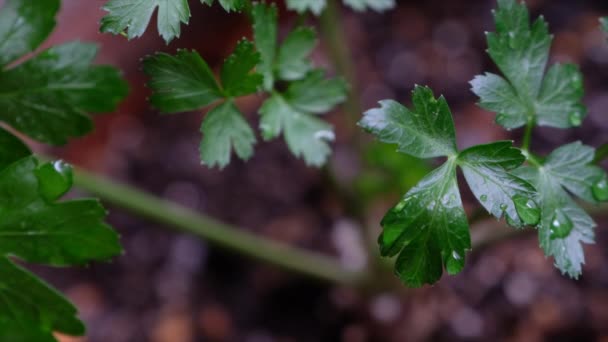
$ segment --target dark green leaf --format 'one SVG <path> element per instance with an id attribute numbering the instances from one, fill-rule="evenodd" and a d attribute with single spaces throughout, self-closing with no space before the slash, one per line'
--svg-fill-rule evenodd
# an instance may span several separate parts
<path id="1" fill-rule="evenodd" d="M 277 64 L 279 78 L 283 80 L 298 80 L 304 77 L 312 68 L 312 64 L 308 57 L 313 50 L 317 42 L 314 30 L 307 28 L 297 28 L 288 35 L 281 46 L 278 53 Z"/>
<path id="2" fill-rule="evenodd" d="M 257 70 L 264 76 L 264 90 L 271 91 L 274 86 L 274 64 L 277 51 L 277 7 L 273 4 L 267 6 L 263 3 L 255 3 L 252 12 L 255 44 L 261 56 L 260 63 Z"/>
<path id="3" fill-rule="evenodd" d="M 0 173 L 0 212 L 2 216 L 0 223 L 0 255 L 14 255 L 26 261 L 60 266 L 85 263 L 92 260 L 104 260 L 121 252 L 116 233 L 102 221 L 107 214 L 97 200 L 81 200 L 55 203 L 56 196 L 67 191 L 69 181 L 61 181 L 64 166 L 49 170 L 46 165 L 39 166 L 33 157 L 28 157 L 10 165 Z"/>
<path id="4" fill-rule="evenodd" d="M 455 274 L 461 271 L 464 266 L 465 254 L 471 247 L 468 223 L 462 205 L 456 179 L 456 164 L 451 160 L 429 174 L 415 187 L 409 191 L 398 205 L 389 211 L 382 221 L 383 232 L 379 239 L 382 256 L 398 255 L 395 267 L 395 272 L 404 283 L 412 287 L 418 287 L 424 284 L 432 284 L 440 279 L 444 265 L 449 274 Z"/>
<path id="5" fill-rule="evenodd" d="M 0 73 L 0 119 L 37 140 L 53 144 L 64 144 L 68 138 L 84 135 L 92 129 L 92 122 L 85 112 L 106 112 L 114 110 L 120 100 L 126 96 L 128 90 L 126 84 L 115 69 L 107 66 L 90 66 L 96 54 L 96 47 L 90 44 L 76 43 L 67 43 L 47 50 L 35 57 L 12 69 Z"/>
<path id="6" fill-rule="evenodd" d="M 552 37 L 549 33 L 547 25 L 542 16 L 531 25 L 528 11 L 525 5 L 513 0 L 498 0 L 498 8 L 495 14 L 496 32 L 487 33 L 488 53 L 507 79 L 491 74 L 477 76 L 471 83 L 472 89 L 480 98 L 480 106 L 491 111 L 497 112 L 497 122 L 508 129 L 520 127 L 533 120 L 543 126 L 566 128 L 580 125 L 586 113 L 586 109 L 581 102 L 583 93 L 582 75 L 575 65 L 554 65 L 545 74 Z"/>
<path id="7" fill-rule="evenodd" d="M 160 53 L 146 58 L 143 65 L 144 71 L 150 78 L 148 85 L 154 92 L 150 99 L 153 106 L 166 113 L 173 113 L 200 109 L 223 97 L 213 74 L 206 62 L 205 62 L 196 51 L 179 50 L 176 56 Z"/>
<path id="8" fill-rule="evenodd" d="M 254 93 L 263 81 L 263 76 L 259 74 L 250 72 L 260 62 L 260 54 L 256 52 L 253 44 L 246 40 L 241 40 L 238 44 L 234 52 L 227 59 L 222 67 L 221 78 L 224 92 L 227 97 L 234 97 L 246 95 Z"/>
<path id="9" fill-rule="evenodd" d="M 219 168 L 223 168 L 230 163 L 231 150 L 234 149 L 236 153 L 241 159 L 246 160 L 250 158 L 253 154 L 253 146 L 256 140 L 254 133 L 234 103 L 230 100 L 215 108 L 208 113 L 205 118 L 202 125 L 201 130 L 203 137 L 200 148 L 201 159 L 204 164 L 210 167 L 218 166 Z"/>
<path id="10" fill-rule="evenodd" d="M 413 109 L 411 110 L 392 100 L 385 100 L 380 102 L 381 107 L 367 111 L 359 125 L 376 136 L 382 142 L 399 145 L 397 151 L 421 158 L 426 158 L 455 155 L 457 153 L 453 120 L 447 103 L 443 97 L 436 100 L 430 88 L 417 86 L 413 92 Z"/>
<path id="11" fill-rule="evenodd" d="M 54 330 L 73 335 L 82 335 L 85 329 L 83 324 L 76 316 L 77 312 L 75 307 L 56 291 L 45 284 L 29 272 L 13 263 L 4 257 L 0 257 L 0 337 L 1 341 L 30 342 L 37 342 L 56 341 L 52 336 Z"/>
<path id="12" fill-rule="evenodd" d="M 60 0 L 30 1 L 32 0 L 7 0 L 4 5 L 0 10 L 0 70 L 4 66 L 33 51 L 45 40 L 52 31 L 55 25 L 55 16 L 59 8 Z"/>
<path id="13" fill-rule="evenodd" d="M 284 97 L 275 92 L 269 99 L 267 99 L 260 110 L 261 117 L 260 128 L 265 141 L 278 137 L 283 131 L 288 147 L 295 156 L 303 158 L 308 165 L 315 166 L 321 166 L 325 164 L 331 152 L 328 142 L 333 141 L 334 137 L 333 128 L 328 124 L 309 114 L 301 112 L 294 108 Z"/>
<path id="14" fill-rule="evenodd" d="M 516 206 L 515 199 L 519 196 L 533 201 L 536 195 L 533 186 L 519 177 L 512 175 L 509 171 L 518 167 L 526 160 L 519 149 L 512 147 L 512 141 L 502 141 L 484 145 L 475 146 L 461 152 L 458 157 L 458 162 L 462 169 L 466 180 L 473 193 L 485 209 L 497 218 L 501 218 L 504 214 L 509 222 L 517 226 L 522 225 Z"/>
<path id="15" fill-rule="evenodd" d="M 7 131 L 0 127 L 0 171 L 6 167 L 14 162 L 31 154 L 29 148 L 19 139 Z"/>

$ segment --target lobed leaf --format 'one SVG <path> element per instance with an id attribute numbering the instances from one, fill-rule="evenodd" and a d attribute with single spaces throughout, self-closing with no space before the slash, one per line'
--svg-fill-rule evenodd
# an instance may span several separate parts
<path id="1" fill-rule="evenodd" d="M 413 109 L 411 110 L 392 100 L 385 100 L 380 102 L 381 107 L 365 112 L 363 118 L 359 123 L 361 127 L 373 134 L 382 142 L 392 144 L 397 144 L 399 152 L 422 158 L 427 158 L 456 155 L 457 151 L 455 140 L 454 123 L 447 103 L 443 97 L 435 99 L 431 89 L 427 87 L 416 86 L 412 94 L 413 104 Z"/>
<path id="2" fill-rule="evenodd" d="M 579 126 L 587 112 L 582 103 L 583 89 L 582 75 L 575 65 L 554 65 L 546 72 L 547 64 L 552 37 L 549 33 L 547 24 L 541 16 L 531 25 L 528 11 L 525 5 L 514 0 L 498 0 L 498 8 L 494 13 L 496 25 L 496 32 L 487 33 L 488 53 L 506 78 L 492 74 L 479 75 L 471 83 L 472 91 L 480 97 L 479 105 L 483 108 L 497 113 L 496 121 L 505 128 L 510 129 L 521 127 L 528 122 L 535 122 L 540 125 L 562 128 Z"/>

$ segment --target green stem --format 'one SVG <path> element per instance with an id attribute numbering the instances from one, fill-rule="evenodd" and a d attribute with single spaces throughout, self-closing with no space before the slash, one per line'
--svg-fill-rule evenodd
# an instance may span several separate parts
<path id="1" fill-rule="evenodd" d="M 332 258 L 321 254 L 293 247 L 286 244 L 266 239 L 221 222 L 192 210 L 146 193 L 128 185 L 118 183 L 75 167 L 74 178 L 74 184 L 78 187 L 100 197 L 106 202 L 120 207 L 149 220 L 166 225 L 175 229 L 195 235 L 217 245 L 255 259 L 270 263 L 279 267 L 328 282 L 352 286 L 359 286 L 366 283 L 367 275 L 364 271 L 354 271 L 346 270 Z"/>
<path id="2" fill-rule="evenodd" d="M 357 122 L 362 111 L 359 101 L 359 94 L 357 88 L 353 85 L 357 84 L 355 67 L 352 61 L 351 52 L 347 44 L 348 40 L 345 36 L 339 4 L 334 0 L 328 0 L 326 8 L 320 18 L 319 24 L 325 47 L 326 47 L 336 69 L 338 73 L 344 77 L 349 83 L 351 87 L 348 98 L 344 106 L 349 118 L 350 127 L 355 127 L 354 123 Z"/>
<path id="3" fill-rule="evenodd" d="M 608 158 L 608 143 L 606 143 L 597 148 L 595 155 L 594 162 L 596 164 L 597 164 Z"/>
<path id="4" fill-rule="evenodd" d="M 522 150 L 528 152 L 529 152 L 531 141 L 532 133 L 534 125 L 534 122 L 531 118 L 527 123 L 525 129 L 522 145 Z"/>

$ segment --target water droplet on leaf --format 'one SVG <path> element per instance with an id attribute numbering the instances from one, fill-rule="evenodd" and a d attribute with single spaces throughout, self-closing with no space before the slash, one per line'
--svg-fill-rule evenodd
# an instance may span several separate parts
<path id="1" fill-rule="evenodd" d="M 517 195 L 512 198 L 517 213 L 523 222 L 528 225 L 536 225 L 540 220 L 541 214 L 540 209 L 535 201 L 525 196 L 521 195 Z"/>
<path id="2" fill-rule="evenodd" d="M 559 209 L 555 211 L 553 218 L 552 218 L 550 223 L 551 231 L 550 239 L 558 239 L 567 237 L 573 228 L 573 224 L 569 217 L 561 210 Z"/>
<path id="3" fill-rule="evenodd" d="M 506 211 L 508 207 L 507 204 L 503 204 L 505 203 L 501 204 L 500 203 L 500 208 L 502 211 Z"/>
<path id="4" fill-rule="evenodd" d="M 315 139 L 326 141 L 331 141 L 335 140 L 335 136 L 334 132 L 327 130 L 323 130 L 321 131 L 317 131 L 314 135 Z"/>
<path id="5" fill-rule="evenodd" d="M 458 260 L 460 260 L 462 258 L 460 254 L 456 251 L 454 251 L 456 250 L 452 251 L 452 255 L 453 259 Z"/>
<path id="6" fill-rule="evenodd" d="M 608 199 L 608 181 L 606 177 L 603 177 L 602 179 L 597 182 L 593 185 L 592 190 L 594 196 L 596 200 L 601 201 L 607 201 Z"/>
<path id="7" fill-rule="evenodd" d="M 482 202 L 486 202 L 488 197 L 486 196 L 488 195 L 483 194 L 485 195 L 481 195 L 480 198 L 480 199 Z"/>
<path id="8" fill-rule="evenodd" d="M 569 116 L 569 121 L 572 126 L 580 126 L 582 122 L 583 118 L 583 115 L 581 111 L 573 111 Z"/>

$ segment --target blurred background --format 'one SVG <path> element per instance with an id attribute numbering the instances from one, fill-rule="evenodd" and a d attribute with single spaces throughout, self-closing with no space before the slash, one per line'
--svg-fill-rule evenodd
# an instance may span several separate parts
<path id="1" fill-rule="evenodd" d="M 337 138 L 331 163 L 324 171 L 310 168 L 290 154 L 282 140 L 257 144 L 255 156 L 247 163 L 235 159 L 223 172 L 200 167 L 198 152 L 200 122 L 205 112 L 161 116 L 145 102 L 149 95 L 139 58 L 157 51 L 173 52 L 178 48 L 196 48 L 215 70 L 241 37 L 252 35 L 247 17 L 191 1 L 191 25 L 182 27 L 182 37 L 167 45 L 158 37 L 155 20 L 143 38 L 129 42 L 124 37 L 98 34 L 104 0 L 64 0 L 58 27 L 46 46 L 76 39 L 100 44 L 99 62 L 113 64 L 123 70 L 131 85 L 131 94 L 118 112 L 98 117 L 95 133 L 64 148 L 47 151 L 94 172 L 105 175 L 268 238 L 335 256 L 346 268 L 358 271 L 373 261 L 366 250 L 378 233 L 381 216 L 433 166 L 394 152 L 395 147 L 376 144 L 353 125 L 362 110 L 374 107 L 379 99 L 392 98 L 408 104 L 413 84 L 428 85 L 446 97 L 453 110 L 460 148 L 500 139 L 519 139 L 521 131 L 506 132 L 493 122 L 495 116 L 477 107 L 468 83 L 478 73 L 497 70 L 485 53 L 484 31 L 493 31 L 493 0 L 399 1 L 397 8 L 386 13 L 357 13 L 340 8 L 342 44 L 350 49 L 352 66 L 335 65 L 327 39 L 314 53 L 315 64 L 331 71 L 350 70 L 356 81 L 350 110 L 339 110 L 326 117 L 336 127 Z M 540 250 L 534 233 L 496 240 L 470 253 L 465 270 L 456 277 L 444 277 L 436 286 L 408 291 L 391 277 L 378 277 L 378 291 L 365 291 L 308 279 L 212 246 L 199 238 L 175 232 L 110 205 L 110 223 L 121 233 L 125 254 L 111 263 L 59 270 L 36 267 L 36 271 L 62 290 L 75 302 L 88 326 L 88 337 L 79 340 L 61 336 L 61 341 L 150 341 L 165 342 L 216 341 L 272 342 L 305 341 L 608 341 L 608 221 L 598 213 L 597 244 L 585 246 L 586 262 L 582 278 L 577 281 L 562 277 Z M 598 16 L 608 14 L 608 1 L 529 0 L 534 18 L 542 12 L 555 36 L 550 62 L 580 62 L 585 77 L 589 115 L 582 127 L 572 130 L 538 129 L 532 144 L 536 152 L 547 153 L 560 144 L 577 140 L 596 147 L 608 141 L 608 45 L 598 26 Z M 501 224 L 478 213 L 476 202 L 466 187 L 462 187 L 463 199 L 473 225 L 474 240 L 485 227 L 500 229 Z M 255 95 L 237 102 L 252 124 L 257 127 L 257 110 L 263 98 Z M 282 10 L 280 30 L 283 34 L 301 18 Z M 318 25 L 317 19 L 304 19 L 309 25 Z"/>

